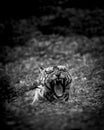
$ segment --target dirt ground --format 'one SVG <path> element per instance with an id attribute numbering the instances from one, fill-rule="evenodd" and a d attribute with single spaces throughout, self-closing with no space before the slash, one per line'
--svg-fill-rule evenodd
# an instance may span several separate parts
<path id="1" fill-rule="evenodd" d="M 38 20 L 38 25 L 36 23 L 36 28 L 32 28 L 34 25 L 27 27 L 28 20 L 21 20 L 13 26 L 16 31 L 14 32 L 12 41 L 15 41 L 15 45 L 19 42 L 21 44 L 11 47 L 13 48 L 7 46 L 5 47 L 7 51 L 5 54 L 5 60 L 3 56 L 0 57 L 5 62 L 0 62 L 0 87 L 1 95 L 0 102 L 1 108 L 0 117 L 2 129 L 21 130 L 50 130 L 93 130 L 104 129 L 104 36 L 95 36 L 96 32 L 91 38 L 87 35 L 82 35 L 83 31 L 83 27 L 82 30 L 81 35 L 74 33 L 74 34 L 69 31 L 65 31 L 66 27 L 61 28 L 61 24 L 56 30 L 57 23 L 55 27 L 52 22 L 52 24 L 50 27 L 50 34 L 48 36 L 46 31 L 44 31 L 46 26 L 48 28 L 51 23 L 51 20 L 59 18 L 57 13 L 57 16 L 42 16 L 39 20 L 43 20 L 41 25 Z M 69 69 L 70 74 L 72 78 L 72 81 L 70 89 L 70 97 L 68 102 L 57 102 L 53 103 L 46 101 L 40 101 L 33 104 L 32 105 L 35 84 L 37 77 L 39 73 L 39 66 L 48 67 L 54 65 L 67 65 Z M 86 34 L 90 33 L 91 34 L 93 33 L 87 29 Z M 61 12 L 61 16 L 66 14 Z M 65 32 L 65 33 L 58 33 L 56 32 Z M 100 29 L 98 27 L 95 31 Z M 51 27 L 54 26 L 52 31 Z M 25 28 L 24 32 L 21 31 Z M 37 28 L 40 29 L 38 32 Z M 75 16 L 76 20 L 78 18 Z M 44 24 L 47 22 L 47 25 Z M 74 22 L 73 25 L 75 27 Z"/>

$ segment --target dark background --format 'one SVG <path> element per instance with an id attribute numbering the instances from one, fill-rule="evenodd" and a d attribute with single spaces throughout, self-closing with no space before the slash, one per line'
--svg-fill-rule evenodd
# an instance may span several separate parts
<path id="1" fill-rule="evenodd" d="M 84 1 L 80 0 L 54 0 L 56 1 L 52 0 L 33 0 L 29 1 L 1 1 L 0 4 L 0 21 L 11 19 L 11 18 L 15 19 L 24 18 L 28 17 L 32 15 L 36 15 L 38 17 L 45 14 L 43 13 L 47 13 L 48 10 L 45 9 L 49 6 L 53 6 L 57 8 L 59 6 L 63 8 L 73 8 L 88 9 L 92 10 L 98 8 L 104 9 L 103 8 L 103 1 L 100 0 L 96 1 L 90 0 L 92 1 L 88 0 L 89 1 L 82 0 Z"/>
<path id="2" fill-rule="evenodd" d="M 23 32 L 18 31 L 21 27 L 22 22 L 20 21 L 23 19 L 27 20 L 28 19 L 32 20 L 31 17 L 36 17 L 33 21 L 36 24 L 34 26 L 26 27 L 32 23 L 27 24 L 24 28 L 24 24 L 22 27 L 25 31 L 28 28 L 30 29 L 36 27 L 38 31 L 42 32 L 42 33 L 47 35 L 52 33 L 64 35 L 72 33 L 74 33 L 80 35 L 84 35 L 89 37 L 96 36 L 102 36 L 104 33 L 103 29 L 104 27 L 104 18 L 103 1 L 96 1 L 68 0 L 56 0 L 58 1 L 50 0 L 34 0 L 30 1 L 21 1 L 1 1 L 0 4 L 0 46 L 6 46 L 4 45 L 14 46 L 18 44 L 22 45 L 20 40 L 18 43 L 12 39 L 15 37 L 18 37 L 23 36 Z M 44 23 L 44 16 L 49 16 L 52 15 L 55 17 L 53 20 L 47 19 Z M 73 14 L 73 10 L 70 11 L 65 13 L 66 8 L 67 9 L 75 9 Z M 80 18 L 79 14 L 84 16 Z M 81 14 L 77 12 L 81 10 Z M 58 25 L 59 27 L 60 28 L 56 29 Z M 76 20 L 73 20 L 73 16 L 74 18 Z M 75 23 L 74 24 L 74 25 L 71 24 Z M 45 23 L 46 25 L 43 24 Z M 61 30 L 62 27 L 62 32 Z M 63 30 L 64 27 L 64 32 Z M 70 33 L 69 32 L 70 29 Z"/>

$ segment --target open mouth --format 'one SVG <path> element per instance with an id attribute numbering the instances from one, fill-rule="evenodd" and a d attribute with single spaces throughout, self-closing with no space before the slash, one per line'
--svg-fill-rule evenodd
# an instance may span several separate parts
<path id="1" fill-rule="evenodd" d="M 52 74 L 48 79 L 48 81 L 47 79 L 45 83 L 46 89 L 45 97 L 50 100 L 50 99 L 55 100 L 59 99 L 60 100 L 65 100 L 63 99 L 67 100 L 69 95 L 70 84 L 71 82 L 71 77 L 70 79 L 67 75 L 65 76 L 62 74 L 58 74 L 54 76 Z"/>
<path id="2" fill-rule="evenodd" d="M 64 81 L 63 79 L 56 79 L 52 81 L 51 82 L 50 84 L 55 96 L 55 97 L 59 98 L 63 96 L 65 89 L 65 88 L 64 84 L 65 86 Z"/>
<path id="3" fill-rule="evenodd" d="M 61 80 L 60 82 L 58 81 L 56 81 L 56 84 L 54 86 L 54 90 L 55 94 L 57 97 L 61 97 L 63 94 L 63 87 L 61 83 Z"/>
<path id="4" fill-rule="evenodd" d="M 72 81 L 71 75 L 70 75 L 68 70 L 61 66 L 55 66 L 53 67 L 44 69 L 42 74 L 42 71 L 39 78 L 40 85 L 41 83 L 44 89 L 44 93 L 43 94 L 44 98 L 50 101 L 58 100 L 59 102 L 59 100 L 64 101 L 62 100 L 67 101 L 69 97 L 69 93 L 70 85 Z"/>

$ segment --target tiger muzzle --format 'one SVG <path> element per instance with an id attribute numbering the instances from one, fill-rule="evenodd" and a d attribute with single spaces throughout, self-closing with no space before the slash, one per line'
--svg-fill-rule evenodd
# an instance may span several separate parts
<path id="1" fill-rule="evenodd" d="M 56 78 L 52 78 L 52 80 L 48 82 L 47 86 L 48 84 L 47 88 L 48 87 L 50 91 L 49 90 L 49 95 L 50 97 L 50 94 L 54 101 L 55 100 L 64 100 L 62 99 L 67 100 L 69 95 L 68 90 L 69 92 L 71 80 L 67 77 L 65 77 L 60 73 L 59 73 L 53 77 L 57 77 Z"/>

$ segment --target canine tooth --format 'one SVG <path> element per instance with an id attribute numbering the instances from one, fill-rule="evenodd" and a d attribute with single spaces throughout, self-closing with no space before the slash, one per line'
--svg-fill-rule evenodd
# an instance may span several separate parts
<path id="1" fill-rule="evenodd" d="M 54 80 L 54 84 L 56 85 L 56 80 Z"/>
<path id="2" fill-rule="evenodd" d="M 46 84 L 49 89 L 50 87 L 50 83 L 48 81 Z"/>
<path id="3" fill-rule="evenodd" d="M 52 78 L 54 80 L 57 78 L 54 74 Z"/>
<path id="4" fill-rule="evenodd" d="M 65 79 L 61 79 L 61 82 L 63 85 L 64 81 L 63 80 Z"/>

